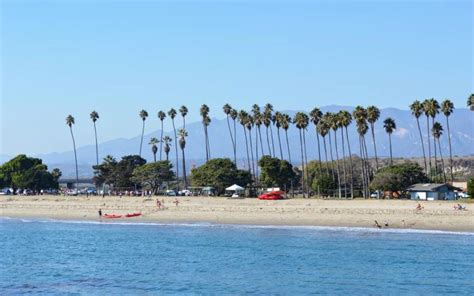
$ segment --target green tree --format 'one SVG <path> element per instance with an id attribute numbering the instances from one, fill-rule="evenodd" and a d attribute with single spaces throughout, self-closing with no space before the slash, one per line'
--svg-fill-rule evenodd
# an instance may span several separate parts
<path id="1" fill-rule="evenodd" d="M 467 185 L 467 192 L 470 198 L 473 199 L 474 199 L 474 178 L 472 178 L 468 180 Z"/>
<path id="2" fill-rule="evenodd" d="M 147 111 L 143 110 L 142 110 L 139 112 L 139 116 L 142 120 L 142 126 L 141 139 L 139 152 L 139 156 L 141 156 L 143 141 L 145 125 L 146 117 L 147 119 L 148 115 Z"/>
<path id="3" fill-rule="evenodd" d="M 449 117 L 454 111 L 454 104 L 449 100 L 444 100 L 441 104 L 441 109 L 446 118 L 446 122 L 448 137 L 449 148 L 450 162 L 450 172 L 451 182 L 455 181 L 454 180 L 453 168 L 452 147 L 451 135 L 450 130 L 449 121 Z M 438 144 L 439 142 L 439 137 L 438 139 Z M 440 148 L 440 152 L 441 154 L 441 150 Z"/>
<path id="4" fill-rule="evenodd" d="M 471 94 L 469 98 L 467 100 L 467 107 L 469 107 L 471 111 L 474 111 L 474 94 Z"/>
<path id="5" fill-rule="evenodd" d="M 264 155 L 259 161 L 259 165 L 261 169 L 260 184 L 267 187 L 277 187 L 284 188 L 285 192 L 292 184 L 297 182 L 297 176 L 293 169 L 293 166 L 287 161 L 272 157 L 268 155 Z"/>
<path id="6" fill-rule="evenodd" d="M 166 113 L 162 111 L 159 111 L 157 115 L 161 123 L 161 132 L 160 139 L 159 144 L 160 142 L 160 149 L 159 147 L 160 153 L 159 161 L 160 160 L 161 162 L 162 158 L 162 153 L 163 135 L 163 131 L 164 133 L 163 126 L 164 120 L 166 117 Z"/>
<path id="7" fill-rule="evenodd" d="M 396 128 L 396 125 L 395 120 L 389 117 L 384 120 L 384 128 L 387 133 L 389 137 L 389 141 L 390 157 L 390 165 L 393 165 L 392 150 L 392 145 L 391 136 L 393 132 Z"/>
<path id="8" fill-rule="evenodd" d="M 382 168 L 378 171 L 376 173 L 372 182 L 371 183 L 370 188 L 374 190 L 386 190 L 394 192 L 400 191 L 402 194 L 406 195 L 408 188 L 413 185 L 419 183 L 425 183 L 429 181 L 426 175 L 421 167 L 417 163 L 410 162 L 401 164 L 394 165 Z"/>
<path id="9" fill-rule="evenodd" d="M 131 180 L 132 181 L 138 184 L 143 188 L 150 188 L 155 195 L 161 186 L 161 185 L 166 182 L 173 180 L 175 176 L 172 170 L 172 164 L 168 161 L 160 161 L 142 165 L 135 168 L 132 173 Z"/>
<path id="10" fill-rule="evenodd" d="M 54 182 L 58 183 L 60 178 L 61 178 L 62 174 L 62 171 L 58 168 L 54 168 L 51 172 L 51 174 L 53 178 Z"/>
<path id="11" fill-rule="evenodd" d="M 25 189 L 37 190 L 53 188 L 58 188 L 58 183 L 52 173 L 48 172 L 46 165 L 42 163 L 41 159 L 29 157 L 23 154 L 20 154 L 7 162 L 0 166 L 0 183 L 4 186 L 11 187 L 14 189 L 20 188 Z"/>
<path id="12" fill-rule="evenodd" d="M 172 140 L 169 136 L 165 136 L 163 139 L 164 145 L 165 143 L 164 150 L 164 151 L 166 155 L 166 161 L 169 161 L 169 153 L 171 148 L 171 144 L 170 144 Z"/>
<path id="13" fill-rule="evenodd" d="M 222 194 L 226 188 L 234 184 L 237 184 L 244 187 L 249 185 L 252 181 L 251 175 L 248 171 L 242 170 L 238 170 L 235 165 L 230 159 L 224 158 L 216 158 L 210 160 L 203 165 L 199 167 L 192 169 L 191 174 L 191 178 L 193 186 L 212 186 L 216 188 L 218 194 Z"/>
<path id="14" fill-rule="evenodd" d="M 146 160 L 137 155 L 129 155 L 123 157 L 117 164 L 115 168 L 114 173 L 116 179 L 115 188 L 120 190 L 121 189 L 129 189 L 133 187 L 135 188 L 137 184 L 132 181 L 132 176 L 133 172 L 136 168 L 141 166 L 145 164 Z"/>
<path id="15" fill-rule="evenodd" d="M 76 181 L 76 185 L 78 182 L 78 169 L 77 154 L 75 140 L 72 128 L 73 127 L 71 126 L 75 124 L 75 120 L 73 116 L 72 115 L 68 115 L 66 119 L 66 123 L 69 127 L 70 128 L 70 132 L 73 143 L 74 155 L 75 159 L 75 163 Z"/>
<path id="16" fill-rule="evenodd" d="M 94 166 L 93 165 L 94 173 L 93 181 L 97 188 L 105 184 L 113 188 L 116 183 L 117 175 L 116 177 L 117 172 L 116 168 L 117 166 L 117 162 L 115 158 L 111 155 L 107 155 L 103 160 L 101 164 Z"/>
<path id="17" fill-rule="evenodd" d="M 93 111 L 90 113 L 90 117 L 93 123 L 95 137 L 96 153 L 96 162 L 97 166 L 99 164 L 98 147 L 97 133 L 96 126 L 96 122 L 99 118 L 99 114 L 95 111 Z"/>

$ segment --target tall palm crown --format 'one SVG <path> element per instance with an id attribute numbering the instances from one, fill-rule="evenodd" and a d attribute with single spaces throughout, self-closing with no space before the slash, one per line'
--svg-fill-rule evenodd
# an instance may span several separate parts
<path id="1" fill-rule="evenodd" d="M 165 136 L 163 139 L 164 145 L 165 143 L 164 150 L 164 151 L 166 155 L 166 159 L 168 160 L 168 156 L 171 148 L 171 144 L 172 140 L 169 136 Z"/>
<path id="2" fill-rule="evenodd" d="M 166 113 L 160 110 L 157 115 L 160 121 L 163 121 L 166 117 Z"/>
<path id="3" fill-rule="evenodd" d="M 159 142 L 158 138 L 152 137 L 149 142 L 149 145 L 152 145 L 152 151 L 154 158 L 155 163 L 156 161 L 156 154 L 158 150 L 158 148 L 156 144 L 160 143 Z"/>
<path id="4" fill-rule="evenodd" d="M 424 109 L 424 106 L 420 101 L 416 100 L 409 106 L 413 116 L 418 119 L 423 113 Z"/>
<path id="5" fill-rule="evenodd" d="M 287 114 L 282 114 L 281 122 L 281 126 L 284 130 L 288 130 L 292 122 L 292 118 Z"/>
<path id="6" fill-rule="evenodd" d="M 368 106 L 366 112 L 367 110 L 367 121 L 372 124 L 376 122 L 379 119 L 380 115 L 380 111 L 377 107 L 373 106 Z"/>
<path id="7" fill-rule="evenodd" d="M 176 117 L 177 113 L 177 111 L 173 108 L 171 108 L 168 112 L 168 116 L 172 119 L 174 119 Z"/>
<path id="8" fill-rule="evenodd" d="M 309 114 L 311 121 L 316 126 L 321 119 L 323 115 L 322 111 L 318 108 L 313 108 Z"/>
<path id="9" fill-rule="evenodd" d="M 293 121 L 298 129 L 306 129 L 309 123 L 309 119 L 308 115 L 303 112 L 298 112 L 295 116 L 294 120 Z"/>
<path id="10" fill-rule="evenodd" d="M 66 124 L 70 127 L 75 124 L 75 119 L 72 115 L 68 115 L 66 119 Z"/>
<path id="11" fill-rule="evenodd" d="M 146 110 L 141 110 L 139 113 L 139 116 L 144 122 L 148 116 L 148 114 Z"/>
<path id="12" fill-rule="evenodd" d="M 474 111 L 474 94 L 471 94 L 467 101 L 467 106 L 471 109 L 469 110 Z"/>
<path id="13" fill-rule="evenodd" d="M 396 129 L 396 125 L 395 120 L 389 117 L 384 120 L 384 127 L 385 131 L 389 134 L 392 134 L 395 129 Z"/>
<path id="14" fill-rule="evenodd" d="M 203 117 L 207 116 L 209 112 L 209 107 L 205 104 L 203 104 L 200 108 L 200 115 Z"/>
<path id="15" fill-rule="evenodd" d="M 454 109 L 454 105 L 451 101 L 447 99 L 448 100 L 444 100 L 441 104 L 441 110 L 443 114 L 447 117 L 448 117 L 453 113 Z"/>
<path id="16" fill-rule="evenodd" d="M 431 98 L 433 99 L 425 100 L 425 102 L 423 104 L 424 110 L 426 115 L 431 117 L 434 118 L 435 118 L 436 114 L 440 113 L 439 112 L 440 106 L 438 102 L 435 99 Z"/>
<path id="17" fill-rule="evenodd" d="M 340 124 L 344 127 L 348 127 L 352 122 L 352 118 L 351 113 L 346 110 L 341 110 L 339 113 L 339 118 Z"/>
<path id="18" fill-rule="evenodd" d="M 93 122 L 95 122 L 99 119 L 99 115 L 96 111 L 92 111 L 90 114 L 90 117 Z"/>
<path id="19" fill-rule="evenodd" d="M 240 112 L 238 114 L 239 122 L 243 125 L 247 124 L 246 123 L 246 118 L 248 117 L 248 113 L 244 110 L 240 110 Z"/>
<path id="20" fill-rule="evenodd" d="M 231 109 L 229 115 L 230 113 L 230 117 L 234 120 L 238 117 L 238 111 L 234 109 Z"/>
<path id="21" fill-rule="evenodd" d="M 278 110 L 275 114 L 275 125 L 278 129 L 281 128 L 282 116 L 282 112 L 281 114 Z"/>
<path id="22" fill-rule="evenodd" d="M 186 137 L 188 136 L 188 132 L 184 129 L 179 129 L 178 132 L 179 140 L 179 144 L 181 149 L 184 149 L 186 144 Z"/>
<path id="23" fill-rule="evenodd" d="M 433 125 L 432 129 L 431 129 L 433 137 L 436 139 L 439 139 L 443 133 L 443 129 L 442 125 L 438 122 L 435 122 Z"/>
<path id="24" fill-rule="evenodd" d="M 223 107 L 223 110 L 226 115 L 230 115 L 232 108 L 230 104 L 226 103 Z"/>
<path id="25" fill-rule="evenodd" d="M 361 106 L 356 106 L 352 114 L 354 119 L 358 125 L 363 125 L 363 124 L 367 119 L 367 110 Z"/>
<path id="26" fill-rule="evenodd" d="M 180 107 L 179 111 L 183 118 L 184 117 L 188 114 L 188 109 L 187 107 L 183 105 L 183 106 Z"/>

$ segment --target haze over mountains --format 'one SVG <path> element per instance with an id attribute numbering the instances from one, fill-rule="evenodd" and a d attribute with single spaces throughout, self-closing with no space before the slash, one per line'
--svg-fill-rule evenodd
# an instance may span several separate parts
<path id="1" fill-rule="evenodd" d="M 394 118 L 398 129 L 392 134 L 393 152 L 394 157 L 409 157 L 422 156 L 418 131 L 415 119 L 409 110 L 403 110 L 392 108 L 381 109 L 380 118 L 375 127 L 378 155 L 386 158 L 389 154 L 388 137 L 383 128 L 383 120 L 388 117 Z M 454 111 L 450 118 L 450 125 L 452 136 L 453 155 L 465 156 L 474 154 L 474 112 L 461 108 Z M 202 164 L 205 160 L 205 149 L 203 128 L 201 122 L 186 123 L 186 129 L 188 133 L 186 149 L 187 169 Z M 210 144 L 212 157 L 234 157 L 226 119 L 213 119 L 209 127 Z M 100 143 L 100 132 L 99 136 L 99 155 L 101 159 L 109 154 L 119 159 L 123 155 L 138 154 L 140 142 L 140 135 L 128 139 L 122 138 Z M 58 152 L 39 155 L 50 168 L 59 167 L 63 172 L 63 176 L 74 176 L 74 156 L 72 151 Z M 77 151 L 81 177 L 92 175 L 91 165 L 95 164 L 95 144 L 82 146 L 79 142 Z M 149 161 L 154 160 L 150 145 L 148 143 L 151 137 L 160 138 L 160 123 L 156 116 L 151 116 L 147 119 L 143 147 L 142 156 Z M 300 145 L 298 129 L 292 125 L 289 130 L 288 135 L 290 143 L 292 162 L 296 164 L 300 163 Z M 242 126 L 237 122 L 237 155 L 239 167 L 244 167 L 246 163 L 246 155 L 245 140 Z M 306 134 L 306 140 L 308 159 L 316 159 L 318 156 L 314 125 L 310 124 Z M 444 115 L 437 115 L 436 120 L 442 124 L 445 130 L 441 140 L 443 157 L 449 156 L 446 122 Z M 349 128 L 352 154 L 358 154 L 358 136 L 354 123 Z M 324 112 L 336 112 L 342 109 L 352 111 L 354 107 L 344 106 L 327 106 L 320 109 Z M 288 159 L 284 130 L 280 130 L 284 158 Z M 276 154 L 280 155 L 277 133 L 277 128 L 273 126 L 273 135 Z M 266 140 L 266 130 L 263 125 L 261 129 L 264 152 L 268 155 L 268 148 Z M 373 155 L 373 148 L 370 130 L 367 136 L 367 141 L 369 156 Z M 426 116 L 421 116 L 420 121 L 423 135 L 426 143 Z M 181 128 L 183 118 L 179 115 L 175 118 L 177 129 Z M 174 161 L 175 153 L 173 139 L 170 155 L 170 160 Z M 251 132 L 255 157 L 255 128 Z M 173 131 L 163 133 L 174 139 Z M 282 111 L 293 116 L 297 111 Z M 3 155 L 1 161 L 6 161 L 10 156 Z M 222 112 L 222 110 L 211 110 L 211 116 L 217 112 Z M 341 136 L 339 130 L 337 140 L 340 145 Z M 93 132 L 91 128 L 91 143 L 93 143 Z M 261 150 L 259 146 L 259 156 L 261 156 Z M 189 112 L 199 112 L 194 109 Z M 181 151 L 179 150 L 179 158 L 181 158 Z M 340 148 L 339 155 L 343 153 Z M 165 155 L 163 151 L 163 160 Z"/>

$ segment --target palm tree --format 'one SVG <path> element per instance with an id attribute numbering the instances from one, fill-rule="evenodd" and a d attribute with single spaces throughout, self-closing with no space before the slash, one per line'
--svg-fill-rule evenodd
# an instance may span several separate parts
<path id="1" fill-rule="evenodd" d="M 264 107 L 263 118 L 263 122 L 266 128 L 267 143 L 268 145 L 269 153 L 273 158 L 274 156 L 274 147 L 272 131 L 271 127 L 272 119 L 273 106 L 271 104 L 267 103 Z M 270 128 L 271 139 L 273 150 L 271 149 L 270 144 L 268 131 Z"/>
<path id="2" fill-rule="evenodd" d="M 251 172 L 250 158 L 249 151 L 247 134 L 246 129 L 247 118 L 248 116 L 247 112 L 243 110 L 241 110 L 238 114 L 239 121 L 243 128 L 245 138 L 246 146 L 247 157 L 248 167 L 248 171 Z"/>
<path id="3" fill-rule="evenodd" d="M 188 112 L 188 108 L 184 105 L 180 107 L 179 111 L 183 119 L 183 129 L 186 129 L 186 122 L 185 118 Z"/>
<path id="4" fill-rule="evenodd" d="M 230 116 L 233 121 L 234 139 L 234 158 L 236 163 L 236 154 L 237 148 L 236 150 L 237 144 L 236 126 L 236 120 L 238 116 L 238 111 L 232 108 L 230 112 Z M 234 164 L 237 166 L 237 163 Z"/>
<path id="5" fill-rule="evenodd" d="M 449 116 L 453 113 L 454 109 L 454 104 L 449 100 L 444 100 L 441 104 L 441 109 L 446 118 L 446 123 L 448 135 L 449 148 L 450 162 L 450 170 L 451 184 L 454 180 L 453 169 L 452 146 L 451 137 L 449 122 Z M 439 136 L 438 138 L 438 144 L 439 142 Z M 441 148 L 440 150 L 440 156 L 441 154 Z M 444 168 L 443 171 L 444 173 Z"/>
<path id="6" fill-rule="evenodd" d="M 98 147 L 97 133 L 96 126 L 96 122 L 99 118 L 99 114 L 95 111 L 93 111 L 90 113 L 90 117 L 93 122 L 95 136 L 96 152 L 96 164 L 99 165 Z"/>
<path id="7" fill-rule="evenodd" d="M 317 140 L 318 152 L 318 157 L 320 165 L 319 168 L 321 168 L 322 162 L 321 158 L 320 145 L 319 135 L 317 130 L 317 126 L 322 117 L 322 113 L 319 108 L 313 108 L 311 112 L 309 114 L 311 121 L 314 125 L 315 127 L 315 131 Z"/>
<path id="8" fill-rule="evenodd" d="M 292 121 L 291 117 L 287 114 L 282 114 L 281 123 L 281 125 L 285 132 L 286 141 L 288 154 L 288 159 L 291 165 L 292 162 L 291 159 L 291 155 L 289 143 L 288 134 L 288 130 Z"/>
<path id="9" fill-rule="evenodd" d="M 78 183 L 78 168 L 77 157 L 76 146 L 74 137 L 72 129 L 72 125 L 76 124 L 75 123 L 75 120 L 73 116 L 72 115 L 68 115 L 66 119 L 66 123 L 69 127 L 70 128 L 70 132 L 73 143 L 74 154 L 75 160 L 76 179 L 76 186 Z"/>
<path id="10" fill-rule="evenodd" d="M 388 133 L 389 137 L 390 156 L 390 165 L 393 165 L 392 152 L 392 145 L 391 136 L 393 132 L 396 128 L 396 125 L 395 120 L 389 117 L 384 120 L 384 128 L 387 133 Z"/>
<path id="11" fill-rule="evenodd" d="M 166 117 L 166 113 L 160 110 L 157 115 L 158 117 L 161 122 L 161 134 L 159 144 L 160 142 L 160 162 L 162 159 L 162 153 L 163 135 L 163 124 L 164 120 Z"/>
<path id="12" fill-rule="evenodd" d="M 150 139 L 149 145 L 152 145 L 152 151 L 154 158 L 154 162 L 156 162 L 156 154 L 158 150 L 158 148 L 156 144 L 160 141 L 157 138 L 153 137 Z"/>
<path id="13" fill-rule="evenodd" d="M 347 198 L 347 174 L 346 167 L 344 138 L 344 131 L 343 127 L 344 127 L 345 118 L 342 110 L 341 110 L 336 114 L 337 120 L 337 124 L 341 131 L 342 154 L 342 161 L 343 173 L 344 193 L 344 197 Z"/>
<path id="14" fill-rule="evenodd" d="M 274 118 L 275 116 L 275 125 L 277 129 L 277 134 L 279 146 L 280 153 L 280 157 L 283 161 L 283 153 L 281 141 L 280 135 L 280 131 L 281 125 L 282 115 L 280 112 L 276 112 Z"/>
<path id="15" fill-rule="evenodd" d="M 471 109 L 469 110 L 474 111 L 474 94 L 471 94 L 467 101 L 467 106 Z"/>
<path id="16" fill-rule="evenodd" d="M 223 107 L 223 110 L 226 115 L 227 123 L 230 136 L 231 139 L 234 156 L 234 161 L 235 165 L 237 165 L 236 158 L 236 147 L 234 143 L 234 136 L 233 136 L 231 128 L 229 119 L 232 108 L 229 104 L 225 104 Z"/>
<path id="17" fill-rule="evenodd" d="M 362 183 L 363 191 L 363 196 L 365 199 L 368 195 L 368 185 L 370 177 L 368 162 L 368 155 L 366 154 L 365 135 L 368 131 L 367 118 L 367 113 L 366 109 L 360 106 L 356 106 L 354 110 L 352 115 L 356 122 L 357 127 L 357 131 L 359 135 L 359 143 L 361 162 Z"/>
<path id="18" fill-rule="evenodd" d="M 327 150 L 326 141 L 326 135 L 328 134 L 329 130 L 329 126 L 327 122 L 327 118 L 323 116 L 319 121 L 316 128 L 318 133 L 323 138 L 324 156 L 325 154 L 326 172 L 328 176 L 329 174 L 329 163 Z"/>
<path id="19" fill-rule="evenodd" d="M 375 106 L 371 106 L 367 107 L 367 121 L 369 122 L 372 135 L 372 137 L 374 149 L 376 164 L 376 170 L 378 170 L 378 161 L 376 145 L 375 136 L 375 130 L 374 126 L 375 122 L 379 119 L 380 115 L 380 110 Z"/>
<path id="20" fill-rule="evenodd" d="M 355 197 L 354 196 L 353 187 L 354 178 L 353 180 L 353 172 L 352 157 L 349 138 L 348 135 L 348 127 L 352 122 L 352 118 L 351 113 L 345 110 L 340 111 L 340 122 L 343 127 L 344 127 L 346 136 L 346 140 L 348 148 L 349 158 L 350 172 L 351 184 L 350 182 L 351 188 L 351 198 Z M 343 146 L 344 148 L 344 144 L 343 142 Z"/>
<path id="21" fill-rule="evenodd" d="M 169 161 L 169 154 L 171 147 L 170 149 L 171 144 L 170 144 L 172 140 L 169 136 L 165 136 L 163 139 L 163 143 L 165 144 L 164 149 L 164 151 L 166 155 L 166 161 Z"/>
<path id="22" fill-rule="evenodd" d="M 172 122 L 173 129 L 174 135 L 174 142 L 177 143 L 173 146 L 175 146 L 176 168 L 176 179 L 179 179 L 179 162 L 178 158 L 177 135 L 175 124 L 175 122 L 174 120 L 177 114 L 176 110 L 173 108 L 171 108 L 168 112 L 168 116 L 171 118 Z"/>
<path id="23" fill-rule="evenodd" d="M 412 110 L 412 115 L 415 116 L 419 133 L 421 144 L 424 162 L 425 171 L 428 175 L 428 170 L 426 157 L 424 143 L 420 125 L 419 121 L 419 117 L 423 114 L 423 109 L 424 111 L 423 105 L 420 101 L 416 100 L 410 105 L 411 112 Z"/>
<path id="24" fill-rule="evenodd" d="M 260 142 L 261 152 L 262 152 L 262 156 L 265 155 L 263 148 L 263 144 L 261 134 L 261 126 L 263 123 L 263 117 L 260 111 L 260 107 L 256 104 L 255 103 L 252 107 L 252 111 L 255 125 L 256 125 L 257 129 L 256 130 L 256 134 L 258 130 L 258 133 L 259 137 L 256 137 L 256 141 L 257 145 L 255 146 L 258 146 L 258 142 Z"/>
<path id="25" fill-rule="evenodd" d="M 329 146 L 329 153 L 331 161 L 330 164 L 331 164 L 331 168 L 333 179 L 334 180 L 336 180 L 335 170 L 334 165 L 334 161 L 332 148 L 331 131 L 332 113 L 328 112 L 326 112 L 323 116 L 323 120 L 327 126 L 328 129 L 327 130 Z"/>
<path id="26" fill-rule="evenodd" d="M 299 131 L 300 143 L 301 151 L 302 173 L 302 185 L 303 197 L 307 197 L 305 195 L 305 185 L 306 187 L 305 176 L 307 178 L 305 170 L 305 159 L 304 144 L 303 140 L 304 134 L 303 134 L 308 124 L 309 120 L 308 116 L 305 113 L 301 112 L 297 112 L 295 116 L 294 121 L 295 125 L 298 129 Z"/>
<path id="27" fill-rule="evenodd" d="M 342 197 L 342 193 L 340 175 L 340 170 L 338 153 L 337 134 L 337 130 L 339 127 L 339 123 L 337 114 L 331 114 L 330 121 L 330 126 L 334 133 L 335 157 L 336 155 L 336 168 L 338 187 L 338 197 L 340 198 Z"/>
<path id="28" fill-rule="evenodd" d="M 434 124 L 434 119 L 440 108 L 439 104 L 436 100 L 432 98 L 433 99 L 428 99 L 423 102 L 424 111 L 427 118 L 427 127 L 429 155 L 429 169 L 431 174 L 431 153 L 430 134 L 430 128 L 429 117 L 432 117 L 432 120 Z"/>
<path id="29" fill-rule="evenodd" d="M 209 107 L 205 104 L 203 104 L 200 108 L 200 114 L 202 118 L 202 121 L 205 135 L 206 153 L 206 161 L 208 161 L 210 157 L 210 151 L 209 143 L 208 132 L 207 128 L 211 121 L 208 115 L 209 111 Z"/>
<path id="30" fill-rule="evenodd" d="M 141 156 L 142 147 L 144 134 L 145 122 L 145 121 L 148 116 L 148 115 L 147 111 L 143 110 L 142 109 L 139 113 L 139 116 L 142 120 L 142 127 L 141 140 L 140 145 L 139 156 Z"/>
<path id="31" fill-rule="evenodd" d="M 179 143 L 182 153 L 182 166 L 183 172 L 184 188 L 187 188 L 186 168 L 185 163 L 185 154 L 184 150 L 186 145 L 186 138 L 188 135 L 188 134 L 184 128 L 181 129 L 180 128 L 178 132 L 179 136 Z"/>
<path id="32" fill-rule="evenodd" d="M 446 184 L 446 175 L 445 171 L 444 162 L 442 155 L 441 147 L 440 142 L 440 138 L 443 132 L 443 128 L 441 124 L 439 122 L 435 122 L 433 125 L 432 130 L 432 134 L 435 140 L 438 144 L 440 155 L 441 160 L 442 164 L 442 168 L 444 181 Z M 435 152 L 435 164 L 436 162 L 436 145 L 434 150 Z M 436 174 L 438 172 L 437 168 L 436 170 Z"/>
<path id="33" fill-rule="evenodd" d="M 254 124 L 253 119 L 253 117 L 249 115 L 246 119 L 245 125 L 248 130 L 250 147 L 251 162 L 253 174 L 256 179 L 256 173 L 254 156 L 253 151 L 252 136 L 251 131 Z"/>

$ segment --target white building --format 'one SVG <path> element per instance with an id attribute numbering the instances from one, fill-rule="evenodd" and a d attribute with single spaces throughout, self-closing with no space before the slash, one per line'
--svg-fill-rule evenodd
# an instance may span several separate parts
<path id="1" fill-rule="evenodd" d="M 424 184 L 415 184 L 411 186 L 408 190 L 410 194 L 412 200 L 453 200 L 457 198 L 457 193 L 453 189 L 455 188 L 448 184 L 444 184 L 428 183 Z"/>

